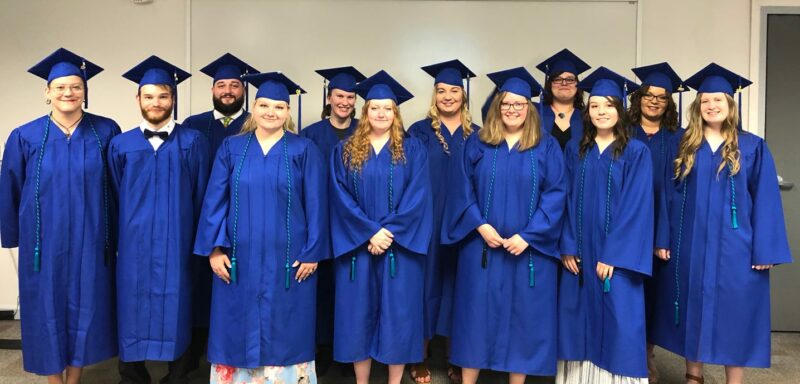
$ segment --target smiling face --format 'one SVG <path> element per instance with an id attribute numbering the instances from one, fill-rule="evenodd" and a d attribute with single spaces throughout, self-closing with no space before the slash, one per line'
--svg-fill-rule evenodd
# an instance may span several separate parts
<path id="1" fill-rule="evenodd" d="M 588 104 L 589 113 L 592 123 L 598 130 L 612 130 L 619 120 L 619 115 L 616 107 L 613 102 L 609 98 L 602 96 L 593 96 L 589 98 L 589 106 Z"/>
<path id="2" fill-rule="evenodd" d="M 353 113 L 356 100 L 356 93 L 343 91 L 343 90 L 334 88 L 327 97 L 327 101 L 331 107 L 331 113 L 341 120 L 346 120 Z"/>
<path id="3" fill-rule="evenodd" d="M 390 99 L 375 99 L 368 101 L 367 117 L 373 132 L 377 135 L 381 135 L 390 129 L 394 120 L 394 101 Z"/>
<path id="4" fill-rule="evenodd" d="M 518 95 L 508 92 L 507 91 L 500 104 L 500 111 L 501 119 L 504 125 L 506 132 L 511 133 L 519 131 L 523 126 L 529 112 L 529 100 L 523 96 Z"/>
<path id="5" fill-rule="evenodd" d="M 74 75 L 56 78 L 51 81 L 45 90 L 45 95 L 47 99 L 51 100 L 52 108 L 62 113 L 67 114 L 74 113 L 80 109 L 85 96 L 85 87 L 82 78 Z"/>
<path id="6" fill-rule="evenodd" d="M 143 118 L 154 126 L 158 126 L 170 119 L 173 107 L 173 100 L 172 89 L 166 85 L 147 84 L 140 87 L 137 98 Z"/>
<path id="7" fill-rule="evenodd" d="M 700 106 L 700 112 L 703 119 L 707 125 L 715 125 L 722 124 L 728 117 L 730 110 L 727 98 L 725 93 L 720 92 L 718 93 L 704 93 L 701 95 Z"/>
<path id="8" fill-rule="evenodd" d="M 441 83 L 435 85 L 435 104 L 440 114 L 445 115 L 451 115 L 459 113 L 464 100 L 464 92 L 462 87 Z"/>
<path id="9" fill-rule="evenodd" d="M 236 113 L 243 107 L 244 101 L 244 88 L 242 82 L 236 79 L 223 79 L 215 82 L 212 88 L 212 98 L 214 109 L 226 115 L 230 115 Z"/>
<path id="10" fill-rule="evenodd" d="M 260 129 L 271 130 L 282 129 L 290 113 L 290 108 L 287 102 L 280 100 L 274 100 L 266 98 L 259 98 L 255 100 L 251 113 L 254 117 L 256 124 Z"/>
<path id="11" fill-rule="evenodd" d="M 564 104 L 572 104 L 574 101 L 578 91 L 577 84 L 577 77 L 575 74 L 568 72 L 564 72 L 557 75 L 550 80 L 551 84 L 551 93 L 554 100 Z"/>

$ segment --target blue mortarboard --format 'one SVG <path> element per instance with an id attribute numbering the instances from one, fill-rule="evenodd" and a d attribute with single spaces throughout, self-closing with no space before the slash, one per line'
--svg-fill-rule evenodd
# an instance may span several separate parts
<path id="1" fill-rule="evenodd" d="M 84 97 L 84 106 L 88 108 L 88 80 L 104 70 L 103 69 L 68 50 L 59 48 L 27 71 L 46 80 L 48 84 L 54 79 L 74 75 L 83 78 L 85 88 Z"/>
<path id="2" fill-rule="evenodd" d="M 679 99 L 678 114 L 679 120 L 678 125 L 681 126 L 682 122 L 682 97 L 681 93 L 688 90 L 684 87 L 681 79 L 667 62 L 660 63 L 631 69 L 642 82 L 642 86 L 654 86 L 662 88 L 671 93 L 678 93 Z"/>
<path id="3" fill-rule="evenodd" d="M 363 81 L 366 77 L 352 66 L 342 67 L 315 70 L 315 72 L 322 76 L 328 82 L 323 84 L 322 104 L 326 105 L 327 93 L 327 89 L 339 89 L 346 92 L 355 92 L 355 88 L 358 82 Z"/>
<path id="4" fill-rule="evenodd" d="M 741 128 L 741 118 L 742 100 L 741 91 L 753 83 L 745 78 L 715 63 L 712 63 L 707 66 L 696 73 L 686 80 L 685 84 L 694 89 L 699 93 L 713 93 L 722 92 L 734 97 L 734 93 L 738 93 L 738 103 L 739 117 L 738 128 Z"/>
<path id="5" fill-rule="evenodd" d="M 174 101 L 174 116 L 177 117 L 178 106 L 177 93 L 177 85 L 192 75 L 154 55 L 152 55 L 122 75 L 125 78 L 139 84 L 139 88 L 145 85 L 167 85 L 171 87 L 173 91 Z"/>
<path id="6" fill-rule="evenodd" d="M 537 95 L 541 94 L 542 87 L 524 67 L 515 68 L 487 74 L 491 81 L 495 83 L 501 92 L 510 92 L 529 99 Z"/>
<path id="7" fill-rule="evenodd" d="M 301 96 L 307 92 L 283 74 L 279 72 L 269 72 L 267 73 L 261 73 L 243 76 L 244 80 L 258 88 L 255 98 L 267 98 L 273 100 L 284 101 L 290 104 L 290 94 L 298 94 L 298 127 L 302 127 L 301 123 L 302 103 Z"/>
<path id="8" fill-rule="evenodd" d="M 582 73 L 591 68 L 591 67 L 577 56 L 567 49 L 565 48 L 537 65 L 537 69 L 543 72 L 548 77 L 560 72 L 568 72 L 577 76 Z"/>
<path id="9" fill-rule="evenodd" d="M 358 84 L 355 89 L 358 95 L 367 101 L 375 99 L 391 99 L 398 105 L 414 97 L 413 95 L 386 72 L 387 71 L 381 70 Z"/>
<path id="10" fill-rule="evenodd" d="M 434 78 L 434 84 L 444 83 L 453 86 L 459 86 L 464 87 L 463 79 L 466 79 L 466 88 L 467 98 L 469 101 L 469 79 L 477 76 L 459 60 L 456 59 L 421 67 L 423 70 Z"/>
<path id="11" fill-rule="evenodd" d="M 632 81 L 604 67 L 600 67 L 578 83 L 580 88 L 589 92 L 591 96 L 596 96 L 615 97 L 622 100 L 624 107 L 627 108 L 627 95 L 638 89 L 639 85 Z"/>
<path id="12" fill-rule="evenodd" d="M 242 80 L 241 78 L 243 75 L 259 73 L 259 71 L 228 52 L 225 54 L 201 69 L 200 71 L 213 78 L 213 82 L 215 83 L 220 80 L 233 79 Z M 245 86 L 245 111 L 248 107 L 249 97 L 249 87 Z"/>

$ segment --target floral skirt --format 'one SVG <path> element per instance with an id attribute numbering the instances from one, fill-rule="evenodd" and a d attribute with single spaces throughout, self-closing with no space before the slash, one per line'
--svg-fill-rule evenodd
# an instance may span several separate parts
<path id="1" fill-rule="evenodd" d="M 557 364 L 557 369 L 556 384 L 648 384 L 648 378 L 639 378 L 622 376 L 613 374 L 597 366 L 590 361 L 571 361 L 559 360 Z"/>
<path id="2" fill-rule="evenodd" d="M 264 366 L 256 368 L 240 368 L 219 364 L 211 364 L 210 384 L 316 384 L 317 380 L 314 361 L 311 361 L 288 366 Z"/>

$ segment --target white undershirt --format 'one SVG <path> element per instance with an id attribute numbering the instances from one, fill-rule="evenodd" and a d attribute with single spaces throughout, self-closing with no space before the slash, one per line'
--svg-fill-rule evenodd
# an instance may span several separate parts
<path id="1" fill-rule="evenodd" d="M 220 120 L 226 116 L 220 112 L 216 110 L 213 110 L 213 115 L 215 120 Z M 232 118 L 232 121 L 235 120 L 243 114 L 244 110 L 240 109 L 239 111 L 229 117 Z"/>
<path id="2" fill-rule="evenodd" d="M 169 135 L 174 130 L 175 126 L 175 121 L 171 118 L 170 121 L 164 126 L 159 129 L 160 130 L 155 130 L 150 123 L 145 120 L 139 126 L 143 133 L 146 128 L 153 131 L 163 132 L 167 132 Z M 154 136 L 147 139 L 156 151 L 163 142 L 158 136 Z"/>

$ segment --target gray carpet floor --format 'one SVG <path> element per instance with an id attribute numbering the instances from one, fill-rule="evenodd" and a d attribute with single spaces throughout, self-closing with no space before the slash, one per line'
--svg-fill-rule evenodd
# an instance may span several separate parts
<path id="1" fill-rule="evenodd" d="M 800 333 L 772 333 L 772 369 L 746 369 L 745 383 L 794 384 L 800 383 Z M 23 372 L 21 350 L 0 350 L 0 384 L 45 383 L 46 379 Z M 656 349 L 656 360 L 661 376 L 660 384 L 683 384 L 684 365 L 683 360 L 677 356 L 661 349 Z M 118 379 L 116 358 L 85 368 L 82 380 L 82 384 L 116 384 Z M 444 342 L 440 339 L 435 339 L 432 345 L 431 367 L 433 384 L 449 384 L 444 357 Z M 337 384 L 354 383 L 356 379 L 342 375 L 342 367 L 334 365 L 325 376 L 318 379 L 319 384 Z M 19 339 L 19 321 L 0 321 L 0 339 Z M 707 366 L 705 370 L 706 384 L 725 384 L 724 368 L 719 366 Z M 479 383 L 496 384 L 507 383 L 507 375 L 497 372 L 481 372 Z M 208 383 L 209 366 L 207 362 L 190 376 L 192 383 Z M 155 362 L 147 364 L 155 383 L 166 373 L 166 363 Z M 382 383 L 386 382 L 386 367 L 374 363 L 371 382 Z M 553 383 L 553 377 L 528 377 L 527 384 Z M 414 384 L 407 373 L 403 380 L 404 384 Z"/>

